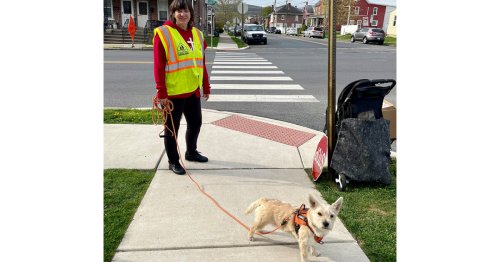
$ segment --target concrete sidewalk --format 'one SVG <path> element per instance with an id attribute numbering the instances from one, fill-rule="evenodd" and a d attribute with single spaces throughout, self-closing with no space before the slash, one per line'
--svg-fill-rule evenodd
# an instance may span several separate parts
<path id="1" fill-rule="evenodd" d="M 237 44 L 235 43 L 227 33 L 223 33 L 219 35 L 219 41 L 216 47 L 213 49 L 221 51 L 231 51 L 245 49 L 249 47 L 238 48 Z M 138 43 L 140 44 L 134 44 L 133 48 L 131 44 L 103 44 L 103 48 L 106 50 L 110 50 L 114 49 L 119 50 L 152 50 L 154 45 L 146 44 L 142 44 Z M 210 45 L 210 36 L 207 36 L 205 40 Z M 212 49 L 210 47 L 207 49 Z"/>
<path id="2" fill-rule="evenodd" d="M 228 51 L 235 50 L 246 49 L 249 47 L 238 48 L 237 44 L 234 42 L 228 34 L 224 32 L 219 35 L 219 41 L 217 46 L 215 49 L 217 50 Z M 211 38 L 207 37 L 206 42 L 210 41 L 210 39 Z"/>
<path id="3" fill-rule="evenodd" d="M 115 168 L 158 169 L 118 249 L 113 261 L 285 261 L 300 261 L 298 245 L 293 237 L 281 231 L 265 236 L 256 236 L 256 242 L 248 242 L 246 230 L 218 208 L 200 192 L 188 176 L 178 176 L 169 170 L 162 140 L 158 135 L 164 127 L 149 125 L 123 125 L 104 125 L 104 168 Z M 213 197 L 226 209 L 247 225 L 251 225 L 254 216 L 244 216 L 244 211 L 249 204 L 260 197 L 276 198 L 298 206 L 306 201 L 307 192 L 318 193 L 303 168 L 311 168 L 317 144 L 323 134 L 318 131 L 283 122 L 253 116 L 203 109 L 203 124 L 197 148 L 210 159 L 208 163 L 197 163 L 184 161 L 187 169 L 204 190 Z M 324 239 L 325 243 L 317 248 L 323 254 L 314 261 L 336 261 L 363 262 L 369 260 L 340 220 L 336 220 L 334 231 Z M 184 137 L 186 125 L 183 119 L 178 135 L 182 156 L 185 149 Z"/>

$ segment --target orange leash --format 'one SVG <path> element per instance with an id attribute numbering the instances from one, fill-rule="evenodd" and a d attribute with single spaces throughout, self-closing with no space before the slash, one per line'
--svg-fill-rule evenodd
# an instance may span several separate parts
<path id="1" fill-rule="evenodd" d="M 173 109 L 173 105 L 172 101 L 168 100 L 167 104 L 163 107 L 160 103 L 156 95 L 152 99 L 153 103 L 152 112 L 152 118 L 153 124 L 158 125 L 159 116 L 157 115 L 161 115 L 163 122 L 164 128 L 164 132 L 167 132 L 167 130 L 174 136 L 176 143 L 178 153 L 180 157 L 180 151 L 178 143 L 172 116 L 171 113 Z M 198 182 L 194 179 L 186 168 L 181 156 L 180 159 L 181 164 L 186 171 L 186 173 L 192 182 L 197 186 L 198 190 L 208 198 L 222 211 L 238 223 L 248 231 L 250 231 L 250 228 L 223 207 L 211 196 L 202 189 Z M 273 233 L 274 232 L 281 227 L 285 223 L 283 223 L 270 231 L 260 231 L 255 233 L 260 235 Z M 166 124 L 166 119 L 167 115 L 170 115 L 173 130 L 169 129 Z M 283 222 L 286 222 L 290 219 L 288 218 Z M 155 117 L 155 112 L 156 114 L 156 120 Z"/>

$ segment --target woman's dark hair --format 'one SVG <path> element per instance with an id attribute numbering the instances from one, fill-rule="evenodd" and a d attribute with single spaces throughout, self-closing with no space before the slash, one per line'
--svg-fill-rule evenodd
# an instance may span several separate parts
<path id="1" fill-rule="evenodd" d="M 175 15 L 175 11 L 180 10 L 184 10 L 188 9 L 190 13 L 190 20 L 188 24 L 191 25 L 195 24 L 194 23 L 194 10 L 189 0 L 174 0 L 170 5 L 170 18 L 175 24 L 176 22 Z"/>

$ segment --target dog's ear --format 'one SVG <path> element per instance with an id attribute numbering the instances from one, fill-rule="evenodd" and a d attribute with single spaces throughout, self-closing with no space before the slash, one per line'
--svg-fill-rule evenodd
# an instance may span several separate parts
<path id="1" fill-rule="evenodd" d="M 312 194 L 310 193 L 309 192 L 308 197 L 309 204 L 311 208 L 315 208 L 319 203 L 318 199 Z"/>
<path id="2" fill-rule="evenodd" d="M 342 207 L 343 201 L 343 197 L 341 197 L 337 199 L 336 202 L 331 205 L 332 208 L 336 215 L 337 214 L 338 214 L 340 210 Z"/>

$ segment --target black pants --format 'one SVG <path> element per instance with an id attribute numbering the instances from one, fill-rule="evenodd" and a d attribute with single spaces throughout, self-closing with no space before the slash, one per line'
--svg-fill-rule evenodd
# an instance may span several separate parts
<path id="1" fill-rule="evenodd" d="M 173 108 L 172 115 L 175 128 L 175 132 L 178 136 L 178 132 L 182 115 L 183 113 L 187 122 L 186 139 L 187 152 L 194 152 L 197 148 L 197 141 L 200 131 L 202 123 L 201 103 L 200 98 L 194 94 L 187 98 L 170 99 L 173 103 Z M 176 143 L 175 138 L 167 129 L 165 132 L 164 141 L 166 152 L 170 163 L 179 163 L 179 156 Z M 172 121 L 168 115 L 166 121 L 167 127 L 171 130 L 173 130 L 172 125 Z"/>

